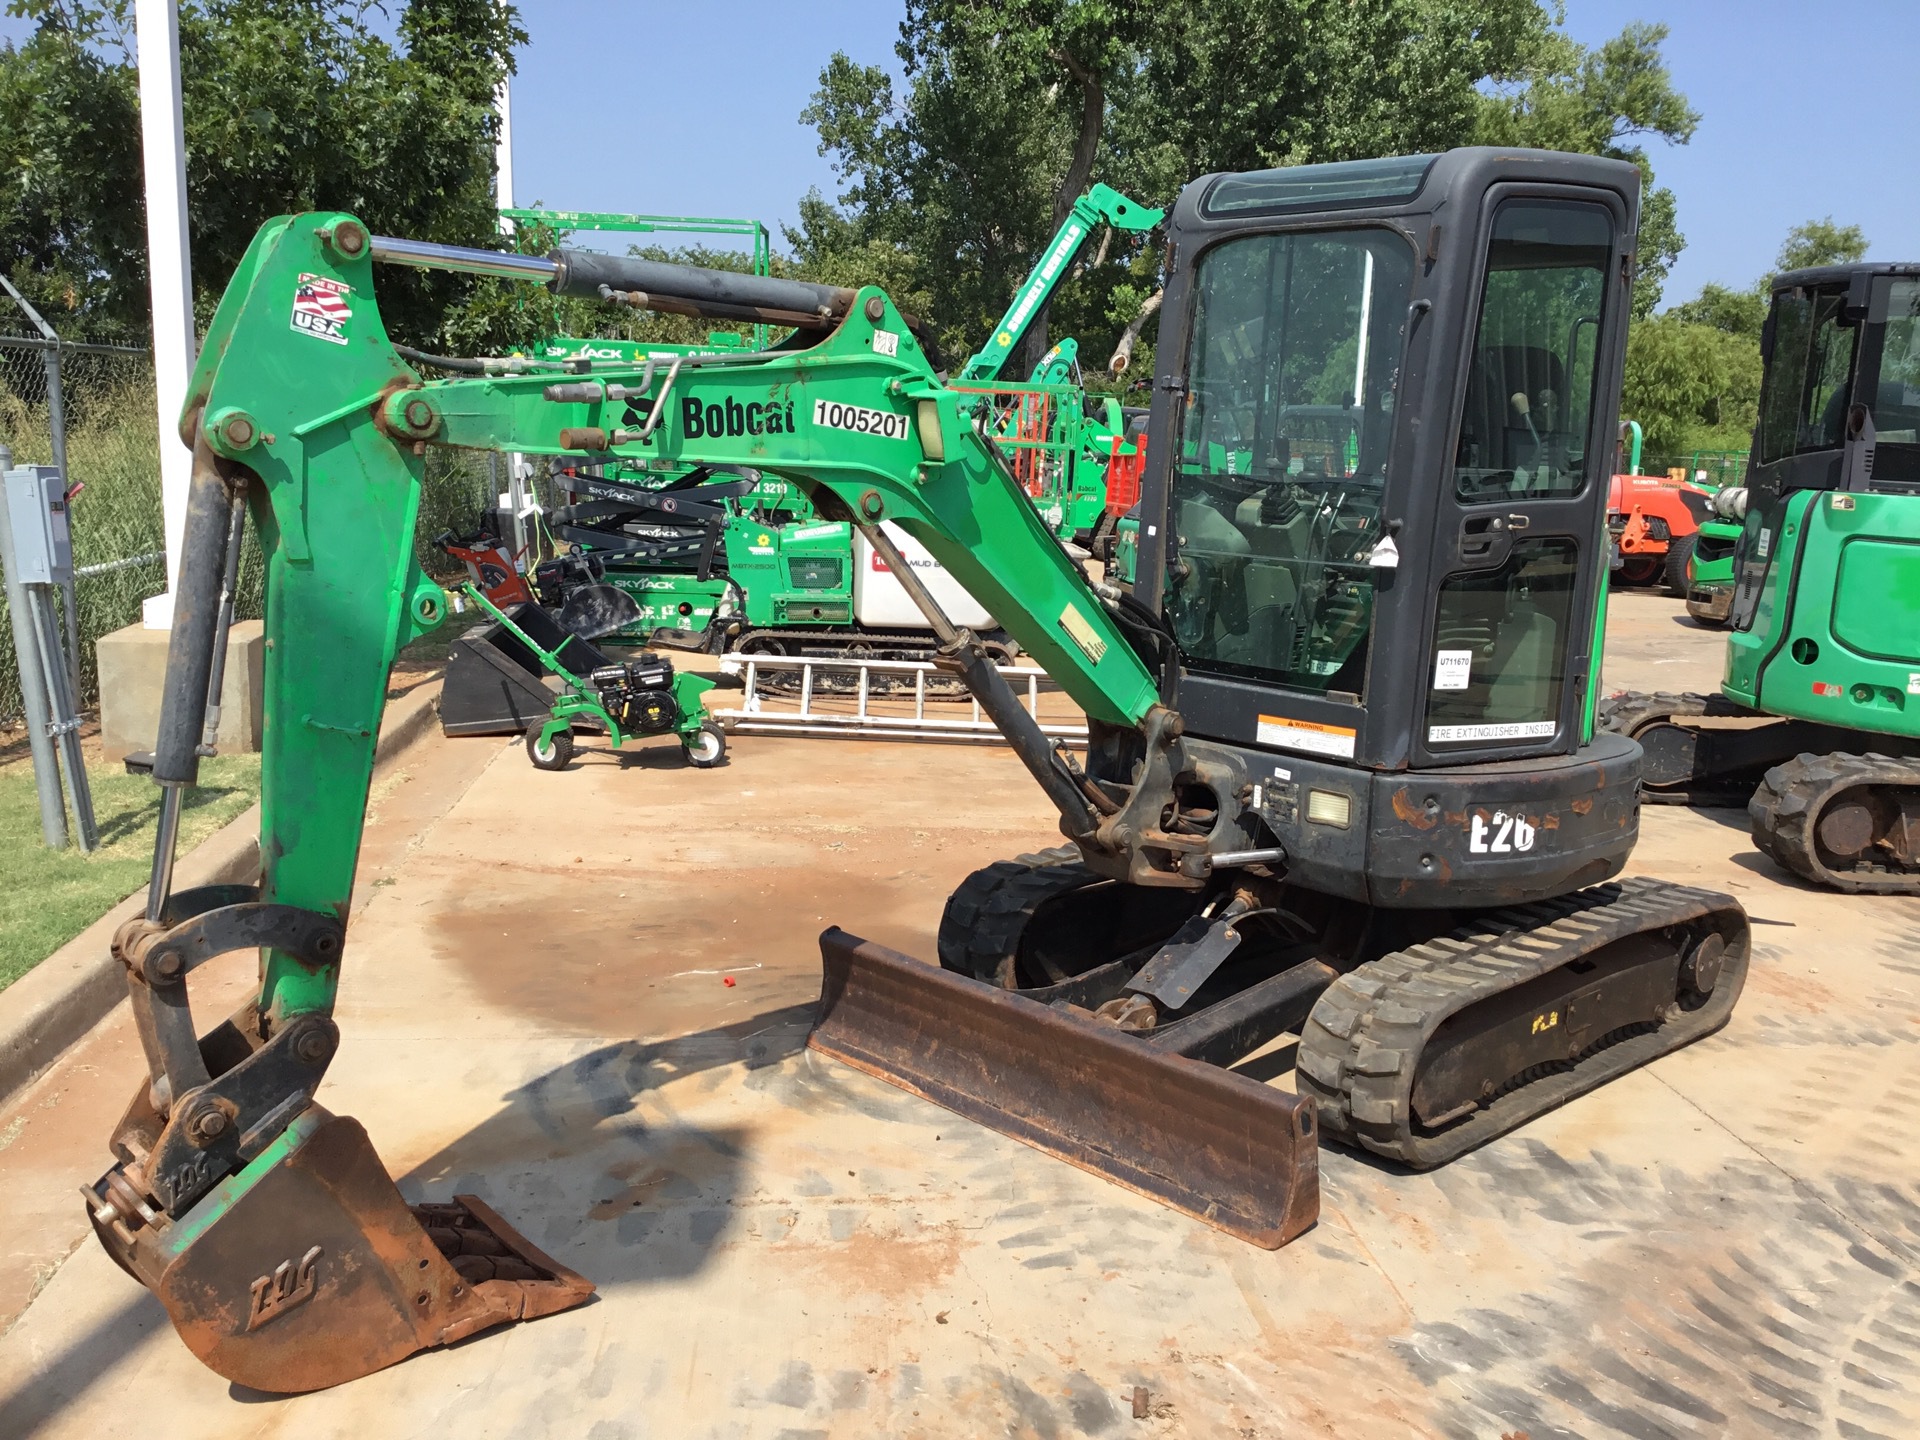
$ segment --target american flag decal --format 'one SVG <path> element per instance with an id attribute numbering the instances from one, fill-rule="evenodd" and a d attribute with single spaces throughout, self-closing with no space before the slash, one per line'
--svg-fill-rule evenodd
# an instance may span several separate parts
<path id="1" fill-rule="evenodd" d="M 345 324 L 351 318 L 350 287 L 329 277 L 305 273 L 299 276 L 292 305 L 291 326 L 296 331 L 342 345 L 347 343 Z"/>

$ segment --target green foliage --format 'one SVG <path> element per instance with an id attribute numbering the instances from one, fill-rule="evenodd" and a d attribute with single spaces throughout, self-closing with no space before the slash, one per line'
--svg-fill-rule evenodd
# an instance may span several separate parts
<path id="1" fill-rule="evenodd" d="M 11 983 L 142 886 L 149 879 L 160 792 L 146 777 L 128 775 L 121 766 L 89 765 L 89 778 L 102 844 L 91 856 L 72 848 L 56 852 L 44 848 L 32 772 L 21 752 L 0 763 L 0 989 Z M 258 797 L 260 763 L 257 755 L 225 755 L 202 761 L 199 784 L 185 793 L 179 847 L 182 855 L 244 811 Z"/>
<path id="2" fill-rule="evenodd" d="M 1697 298 L 1672 307 L 1668 315 L 1679 320 L 1709 327 L 1748 340 L 1757 349 L 1767 305 L 1766 281 L 1738 290 L 1712 282 L 1705 284 Z"/>
<path id="3" fill-rule="evenodd" d="M 1649 454 L 1682 454 L 1701 449 L 1748 449 L 1756 419 L 1762 368 L 1759 343 L 1774 275 L 1785 270 L 1855 262 L 1864 257 L 1868 242 L 1860 226 L 1839 226 L 1829 217 L 1800 224 L 1789 230 L 1778 251 L 1775 269 L 1742 289 L 1709 282 L 1696 297 L 1655 318 L 1638 320 L 1630 334 L 1622 413 L 1641 422 Z"/>
<path id="4" fill-rule="evenodd" d="M 1818 220 L 1811 220 L 1793 228 L 1783 242 L 1776 259 L 1776 273 L 1797 269 L 1853 263 L 1864 258 L 1868 243 L 1862 228 L 1856 225 L 1839 226 L 1828 216 Z"/>
<path id="5" fill-rule="evenodd" d="M 1648 454 L 1676 454 L 1698 449 L 1744 449 L 1748 445 L 1758 401 L 1762 367 L 1756 340 L 1670 313 L 1636 322 L 1630 337 L 1623 392 L 1622 414 L 1642 424 Z"/>
<path id="6" fill-rule="evenodd" d="M 907 76 L 899 88 L 884 69 L 833 56 L 804 115 L 842 182 L 837 205 L 811 195 L 787 241 L 809 275 L 879 280 L 934 299 L 931 316 L 949 352 L 975 349 L 1074 197 L 1096 177 L 1152 205 L 1170 205 L 1184 183 L 1204 173 L 1437 150 L 1482 140 L 1646 159 L 1637 142 L 1649 134 L 1684 143 L 1697 120 L 1659 59 L 1663 28 L 1635 25 L 1593 52 L 1571 40 L 1539 0 L 1200 0 L 1154 8 L 1118 0 L 909 0 L 897 48 Z M 1117 238 L 1100 264 L 1090 249 L 1081 276 L 1055 298 L 1052 329 L 1077 336 L 1096 365 L 1159 282 L 1160 243 Z M 1670 192 L 1654 189 L 1646 198 L 1641 251 L 1646 308 L 1680 245 Z M 1142 341 L 1128 376 L 1150 374 L 1150 341 Z"/>
<path id="7" fill-rule="evenodd" d="M 375 28 L 381 12 L 357 0 L 184 0 L 179 17 L 190 227 L 197 309 L 203 324 L 258 225 L 275 214 L 318 209 L 352 210 L 376 231 L 470 246 L 497 243 L 493 207 L 494 92 L 524 37 L 514 7 L 501 0 L 408 0 L 399 13 L 396 44 Z M 37 22 L 26 44 L 0 49 L 0 261 L 69 338 L 137 335 L 144 327 L 146 287 L 143 216 L 130 199 L 140 193 L 141 151 L 131 25 L 125 0 L 11 0 L 10 12 Z M 382 311 L 390 330 L 431 343 L 448 311 L 472 286 L 458 277 L 409 274 L 382 284 Z"/>

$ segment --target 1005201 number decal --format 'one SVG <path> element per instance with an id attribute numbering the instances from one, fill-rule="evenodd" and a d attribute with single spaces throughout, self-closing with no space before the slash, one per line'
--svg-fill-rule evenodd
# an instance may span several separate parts
<path id="1" fill-rule="evenodd" d="M 910 425 L 906 416 L 816 398 L 813 406 L 812 421 L 815 426 L 903 440 L 908 437 Z"/>

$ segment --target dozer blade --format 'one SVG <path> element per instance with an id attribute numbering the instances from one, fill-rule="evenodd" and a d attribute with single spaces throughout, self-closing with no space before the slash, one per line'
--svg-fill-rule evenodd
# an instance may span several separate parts
<path id="1" fill-rule="evenodd" d="M 1318 1142 L 1313 1104 L 1238 1074 L 1152 1048 L 1140 1040 L 1076 1011 L 1046 1005 L 919 961 L 833 928 L 822 933 L 823 991 L 809 1047 L 1261 1247 L 1276 1249 L 1312 1227 L 1318 1216 Z"/>
<path id="2" fill-rule="evenodd" d="M 186 1345 L 211 1369 L 237 1384 L 272 1393 L 299 1393 L 331 1387 L 387 1367 L 420 1350 L 453 1342 L 496 1325 L 551 1314 L 582 1303 L 595 1293 L 591 1284 L 532 1246 L 475 1196 L 459 1196 L 451 1205 L 408 1206 L 383 1167 L 362 1126 L 314 1104 L 243 1170 L 222 1182 L 175 1222 L 144 1204 L 120 1167 L 87 1192 L 96 1230 L 110 1254 L 157 1295 Z"/>

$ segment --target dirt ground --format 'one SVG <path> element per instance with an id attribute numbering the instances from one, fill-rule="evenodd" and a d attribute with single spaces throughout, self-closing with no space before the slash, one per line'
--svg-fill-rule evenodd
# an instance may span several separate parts
<path id="1" fill-rule="evenodd" d="M 971 868 L 1055 837 L 1041 798 L 1008 754 L 995 749 L 741 737 L 725 769 L 693 772 L 672 746 L 586 754 L 569 773 L 538 774 L 508 745 L 481 739 L 423 746 L 376 796 L 339 1017 L 346 1038 L 320 1099 L 363 1122 L 410 1198 L 472 1190 L 601 1287 L 595 1304 L 429 1354 L 332 1392 L 285 1400 L 231 1388 L 187 1355 L 157 1304 L 87 1241 L 76 1186 L 104 1168 L 104 1140 L 141 1067 L 128 1024 L 112 1020 L 0 1116 L 7 1227 L 0 1263 L 0 1437 L 90 1437 L 135 1424 L 147 1440 L 259 1437 L 1032 1436 L 1429 1437 L 1762 1436 L 1900 1440 L 1920 1433 L 1920 1162 L 1909 1139 L 1920 1120 L 1920 902 L 1820 894 L 1784 878 L 1753 850 L 1742 813 L 1648 809 L 1632 870 L 1730 891 L 1754 919 L 1754 971 L 1729 1027 L 1437 1172 L 1416 1176 L 1329 1149 L 1319 1226 L 1278 1253 L 1254 1249 L 802 1049 L 826 923 L 929 957 L 943 896 Z M 1719 641 L 1683 622 L 1677 602 L 1636 594 L 1615 598 L 1608 685 L 1706 690 L 1718 682 Z M 196 1005 L 210 1018 L 246 988 L 245 967 L 196 976 Z M 1150 1415 L 1132 1418 L 1133 1387 L 1147 1387 Z"/>

